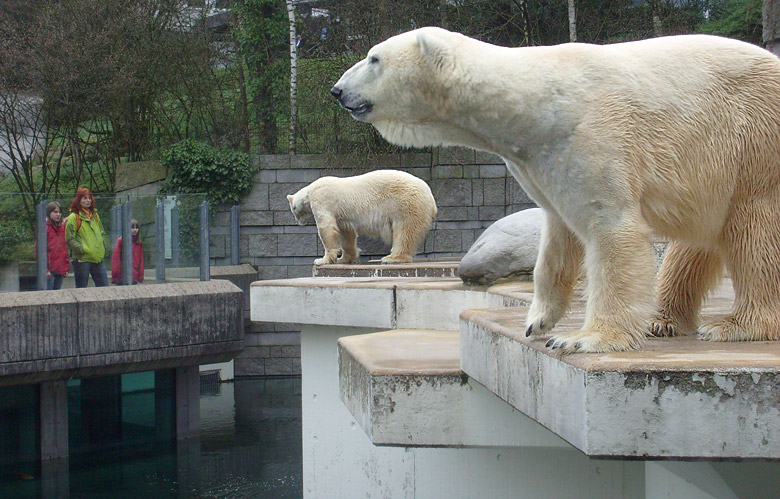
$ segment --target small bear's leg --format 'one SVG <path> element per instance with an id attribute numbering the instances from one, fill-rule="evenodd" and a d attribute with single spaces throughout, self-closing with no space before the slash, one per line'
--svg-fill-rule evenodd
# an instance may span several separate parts
<path id="1" fill-rule="evenodd" d="M 540 248 L 534 270 L 534 297 L 526 319 L 526 336 L 544 334 L 550 331 L 569 307 L 575 283 L 582 270 L 583 248 L 580 241 L 557 214 L 546 211 L 546 223 L 542 230 L 540 241 Z"/>
<path id="2" fill-rule="evenodd" d="M 658 275 L 658 311 L 650 323 L 649 336 L 671 336 L 695 333 L 699 322 L 699 312 L 708 292 L 714 288 L 723 275 L 723 264 L 718 252 L 692 248 L 678 241 L 674 241 L 670 244 Z"/>
<path id="3" fill-rule="evenodd" d="M 357 239 L 357 234 L 353 228 L 344 228 L 340 230 L 339 239 L 342 250 L 342 255 L 338 258 L 337 263 L 343 264 L 356 263 L 359 255 L 359 250 L 356 245 Z"/>
<path id="4" fill-rule="evenodd" d="M 559 347 L 566 352 L 603 352 L 639 349 L 644 343 L 654 306 L 654 287 L 655 269 L 654 258 L 649 239 L 650 230 L 641 219 L 637 209 L 630 212 L 618 211 L 598 213 L 596 217 L 590 217 L 588 240 L 584 241 L 587 278 L 587 302 L 584 326 L 581 330 L 569 334 L 553 335 L 546 344 L 554 349 Z"/>
<path id="5" fill-rule="evenodd" d="M 319 258 L 314 261 L 315 265 L 334 264 L 337 260 L 340 249 L 339 242 L 339 230 L 333 218 L 329 217 L 321 217 L 316 219 L 318 229 L 318 233 L 323 244 L 325 251 L 323 258 Z"/>
<path id="6" fill-rule="evenodd" d="M 392 224 L 392 246 L 390 254 L 382 258 L 381 261 L 383 264 L 396 263 L 405 263 L 412 262 L 415 255 L 421 239 L 419 233 L 409 233 L 407 229 L 409 225 L 402 222 Z"/>
<path id="7" fill-rule="evenodd" d="M 776 193 L 768 193 L 763 197 L 751 199 L 733 206 L 723 234 L 723 248 L 727 266 L 733 279 L 735 300 L 732 314 L 703 324 L 699 329 L 700 338 L 713 341 L 755 341 L 780 339 L 780 196 Z"/>

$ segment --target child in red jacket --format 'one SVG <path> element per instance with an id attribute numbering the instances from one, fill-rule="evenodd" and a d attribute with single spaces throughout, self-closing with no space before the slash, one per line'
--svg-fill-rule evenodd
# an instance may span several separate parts
<path id="1" fill-rule="evenodd" d="M 144 279 L 144 259 L 143 246 L 140 237 L 140 227 L 136 219 L 131 219 L 132 250 L 132 283 L 137 284 L 142 283 Z M 122 237 L 119 237 L 112 255 L 112 282 L 118 285 L 122 285 L 122 265 L 121 261 L 122 249 Z"/>
<path id="2" fill-rule="evenodd" d="M 56 201 L 48 202 L 47 209 L 47 221 L 46 225 L 47 235 L 47 289 L 52 290 L 56 290 L 61 289 L 64 277 L 68 274 L 69 266 L 67 247 L 65 239 L 65 226 L 62 222 L 62 209 L 60 204 Z"/>

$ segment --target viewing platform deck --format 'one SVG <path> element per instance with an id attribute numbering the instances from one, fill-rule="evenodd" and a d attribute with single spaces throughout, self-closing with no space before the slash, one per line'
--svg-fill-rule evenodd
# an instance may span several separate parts
<path id="1" fill-rule="evenodd" d="M 0 386 L 130 372 L 200 364 L 229 360 L 243 348 L 243 296 L 240 289 L 228 281 L 214 280 L 170 284 L 72 289 L 10 293 L 0 294 Z"/>

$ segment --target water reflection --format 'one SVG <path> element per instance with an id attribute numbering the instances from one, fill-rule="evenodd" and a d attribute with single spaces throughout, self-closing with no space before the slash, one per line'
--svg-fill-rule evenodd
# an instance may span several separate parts
<path id="1" fill-rule="evenodd" d="M 202 391 L 200 399 L 201 415 L 201 437 L 184 442 L 128 446 L 71 456 L 70 461 L 60 460 L 57 470 L 20 470 L 0 470 L 0 497 L 65 497 L 78 498 L 200 497 L 207 498 L 254 498 L 258 497 L 297 498 L 302 496 L 301 401 L 301 378 L 262 378 L 225 383 Z M 43 471 L 50 479 L 40 480 Z M 63 481 L 70 484 L 63 490 Z"/>

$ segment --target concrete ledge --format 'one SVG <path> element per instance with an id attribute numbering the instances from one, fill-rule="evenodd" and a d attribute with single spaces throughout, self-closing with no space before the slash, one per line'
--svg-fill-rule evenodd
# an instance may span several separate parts
<path id="1" fill-rule="evenodd" d="M 3 294 L 3 301 L 0 307 L 0 385 L 124 371 L 143 370 L 229 360 L 243 348 L 242 293 L 236 286 L 226 281 L 213 281 L 141 286 L 126 286 Z"/>
<path id="2" fill-rule="evenodd" d="M 566 442 L 511 407 L 464 374 L 459 367 L 459 333 L 455 331 L 402 329 L 392 331 L 344 337 L 338 340 L 340 398 L 375 445 L 406 446 L 487 446 L 566 447 Z"/>
<path id="3" fill-rule="evenodd" d="M 406 264 L 383 265 L 377 261 L 372 261 L 366 264 L 337 264 L 314 266 L 312 273 L 313 277 L 408 277 L 431 278 L 457 278 L 458 261 L 451 260 L 447 261 L 431 261 L 421 260 Z"/>
<path id="4" fill-rule="evenodd" d="M 527 293 L 528 283 L 508 284 L 494 288 L 467 286 L 455 278 L 332 278 L 317 277 L 293 279 L 258 281 L 251 285 L 251 320 L 262 322 L 289 322 L 303 324 L 358 327 L 395 328 L 457 329 L 459 311 L 470 308 L 505 306 L 528 302 L 531 296 Z"/>
<path id="5" fill-rule="evenodd" d="M 526 339 L 524 332 L 525 309 L 468 310 L 462 314 L 461 341 L 461 367 L 468 374 L 511 405 L 545 426 L 588 455 L 607 457 L 739 459 L 754 458 L 780 459 L 780 342 L 712 343 L 689 337 L 651 340 L 644 351 L 601 354 L 575 354 L 559 358 L 544 347 L 545 339 Z M 555 328 L 555 332 L 578 329 L 582 319 L 582 302 L 577 302 L 570 316 Z"/>

